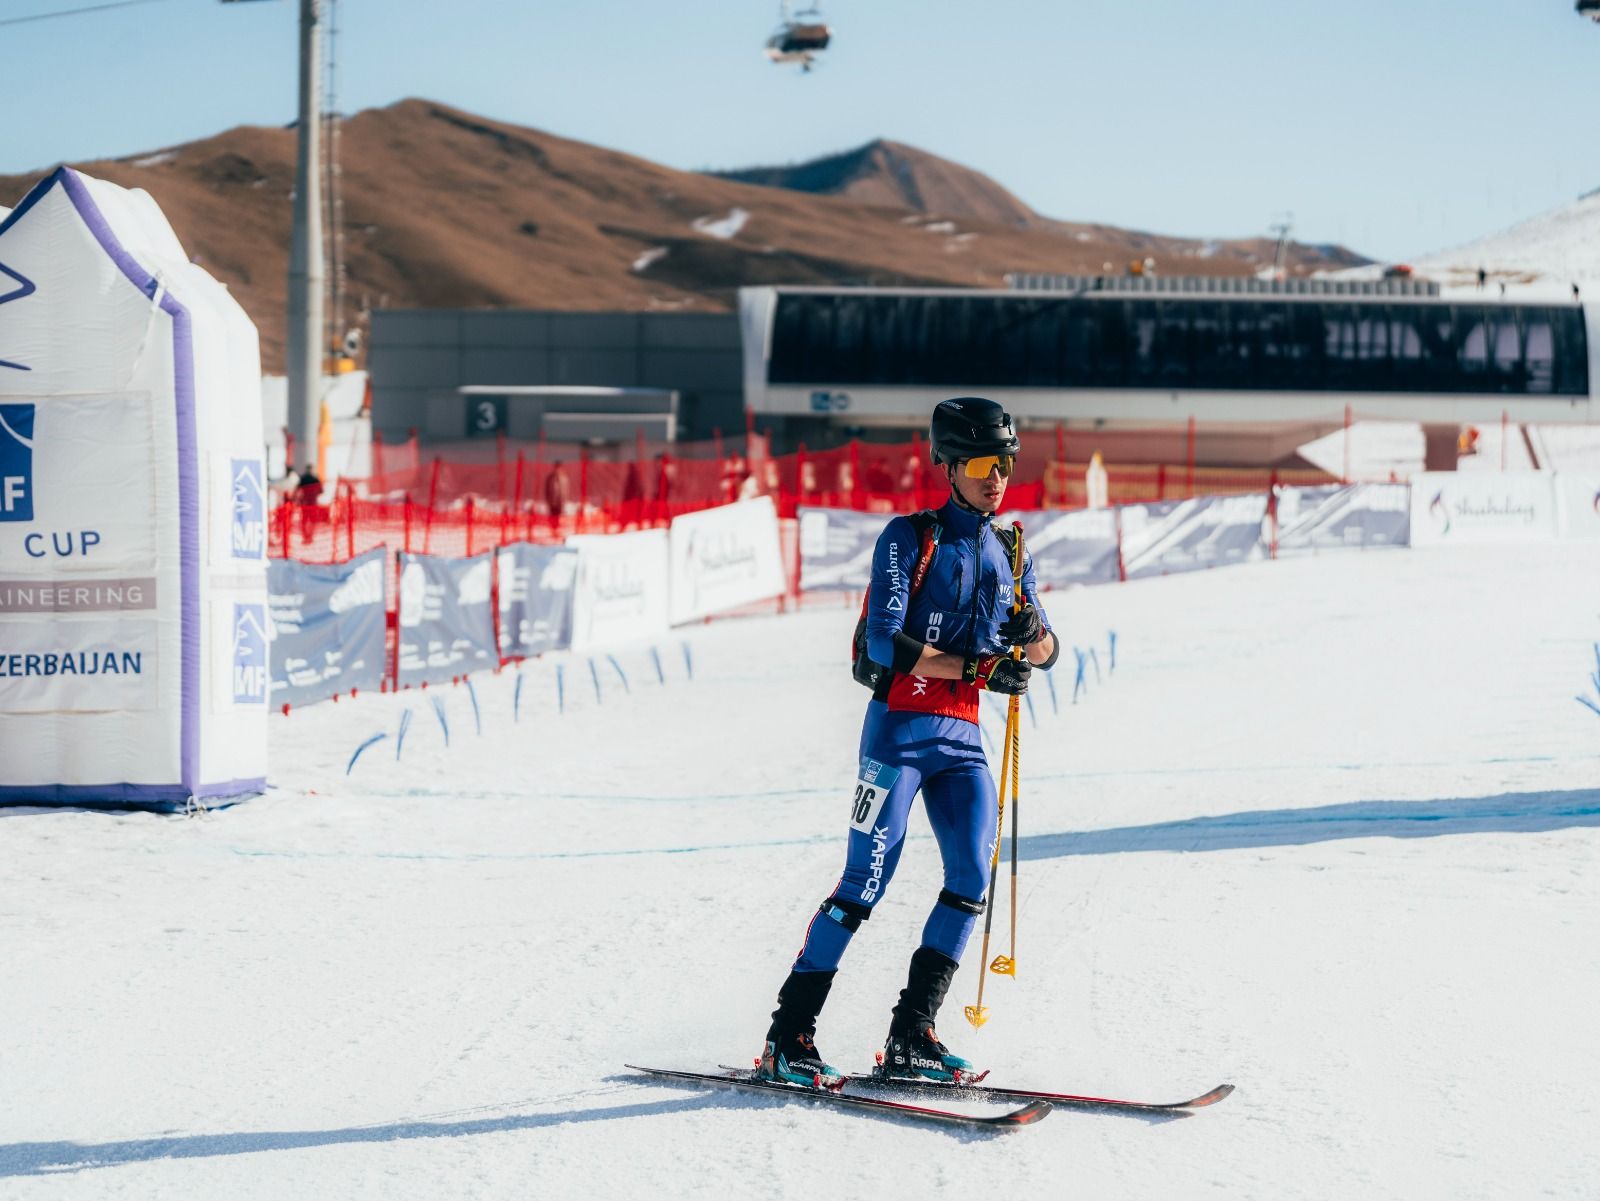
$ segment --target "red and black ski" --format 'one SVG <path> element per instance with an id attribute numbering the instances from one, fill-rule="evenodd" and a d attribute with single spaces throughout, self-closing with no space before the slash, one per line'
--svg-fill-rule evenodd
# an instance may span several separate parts
<path id="1" fill-rule="evenodd" d="M 727 1087 L 761 1092 L 873 1112 L 886 1116 L 967 1127 L 1006 1130 L 1033 1124 L 1050 1113 L 1053 1104 L 1043 1099 L 1028 1100 L 1019 1107 L 1002 1114 L 983 1115 L 911 1104 L 886 1098 L 844 1092 L 839 1089 L 817 1088 L 762 1079 L 749 1072 L 733 1070 L 711 1073 L 645 1067 L 629 1064 L 628 1068 L 656 1077 L 704 1087 Z M 981 1097 L 960 1096 L 964 1100 L 985 1100 Z"/>
<path id="2" fill-rule="evenodd" d="M 1216 1104 L 1234 1092 L 1234 1085 L 1223 1084 L 1188 1100 L 1173 1102 L 1150 1102 L 997 1086 L 980 1083 L 954 1083 L 881 1076 L 875 1073 L 848 1078 L 852 1084 L 895 1092 L 929 1096 L 945 1096 L 962 1100 L 1003 1102 L 1018 1101 L 1038 1101 L 1062 1108 L 1154 1114 L 1181 1114 Z"/>

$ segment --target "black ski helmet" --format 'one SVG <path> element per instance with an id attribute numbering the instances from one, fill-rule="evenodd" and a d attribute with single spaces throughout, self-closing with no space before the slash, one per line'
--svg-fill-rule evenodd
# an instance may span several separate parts
<path id="1" fill-rule="evenodd" d="M 930 430 L 931 455 L 935 465 L 988 455 L 1018 455 L 1021 444 L 1011 417 L 997 402 L 981 397 L 961 397 L 940 401 L 932 416 Z"/>

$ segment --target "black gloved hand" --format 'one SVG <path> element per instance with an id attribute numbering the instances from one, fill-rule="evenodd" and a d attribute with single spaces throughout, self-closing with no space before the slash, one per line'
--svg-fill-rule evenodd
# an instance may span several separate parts
<path id="1" fill-rule="evenodd" d="M 1025 603 L 1019 611 L 1011 615 L 999 626 L 998 635 L 1003 644 L 1018 646 L 1027 646 L 1041 641 L 1046 632 L 1042 615 L 1037 608 L 1030 603 Z"/>
<path id="2" fill-rule="evenodd" d="M 1032 667 L 1026 660 L 1015 660 L 1008 656 L 991 655 L 966 659 L 964 679 L 982 689 L 1010 695 L 1026 694 Z"/>

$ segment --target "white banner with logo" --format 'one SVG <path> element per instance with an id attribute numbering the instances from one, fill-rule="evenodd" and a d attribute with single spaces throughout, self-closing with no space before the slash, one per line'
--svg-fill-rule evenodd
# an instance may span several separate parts
<path id="1" fill-rule="evenodd" d="M 569 537 L 568 544 L 579 551 L 573 601 L 572 650 L 581 652 L 626 642 L 659 637 L 670 629 L 670 548 L 667 530 L 651 530 L 612 535 L 586 535 Z"/>
<path id="2" fill-rule="evenodd" d="M 1600 538 L 1600 477 L 1559 473 L 1554 477 L 1559 503 L 1559 527 L 1564 537 L 1591 539 Z"/>
<path id="3" fill-rule="evenodd" d="M 153 709 L 159 704 L 158 687 L 157 621 L 148 617 L 114 617 L 93 619 L 65 618 L 8 622 L 4 628 L 4 645 L 0 647 L 0 713 L 58 712 L 76 713 Z"/>
<path id="4" fill-rule="evenodd" d="M 51 397 L 28 400 L 0 399 L 0 576 L 101 572 L 150 573 L 156 562 L 154 508 L 156 459 L 152 451 L 151 399 L 144 393 Z"/>
<path id="5" fill-rule="evenodd" d="M 1557 536 L 1556 494 L 1553 475 L 1534 471 L 1498 472 L 1427 472 L 1413 479 L 1411 498 L 1411 545 L 1416 546 L 1469 543 L 1516 542 L 1547 540 Z"/>
<path id="6" fill-rule="evenodd" d="M 674 518 L 671 524 L 670 619 L 677 624 L 782 595 L 786 585 L 776 507 L 770 498 L 763 497 Z"/>

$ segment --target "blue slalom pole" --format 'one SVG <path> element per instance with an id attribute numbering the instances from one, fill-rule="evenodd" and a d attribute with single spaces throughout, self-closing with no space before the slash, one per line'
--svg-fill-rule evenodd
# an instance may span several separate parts
<path id="1" fill-rule="evenodd" d="M 691 651 L 688 642 L 682 643 L 682 650 L 687 676 L 692 681 L 694 677 L 693 663 Z"/>
<path id="2" fill-rule="evenodd" d="M 602 703 L 602 694 L 599 676 L 596 664 L 594 659 L 591 656 L 588 660 L 588 664 L 591 676 L 597 704 Z"/>
<path id="3" fill-rule="evenodd" d="M 631 696 L 631 689 L 625 673 L 614 655 L 608 654 L 607 657 L 608 661 L 619 677 L 623 685 L 626 694 Z"/>
<path id="4" fill-rule="evenodd" d="M 1091 647 L 1088 652 L 1095 671 L 1097 686 L 1101 681 L 1100 667 L 1096 648 Z"/>
<path id="5" fill-rule="evenodd" d="M 564 714 L 564 666 L 557 663 L 556 670 L 556 679 L 558 695 L 558 714 Z"/>
<path id="6" fill-rule="evenodd" d="M 473 683 L 469 676 L 465 681 L 469 693 L 474 715 L 476 732 L 480 738 L 482 734 L 481 719 L 481 712 Z"/>
<path id="7" fill-rule="evenodd" d="M 653 662 L 658 675 L 658 682 L 664 686 L 666 682 L 662 662 L 658 649 L 652 645 L 650 651 Z"/>
<path id="8" fill-rule="evenodd" d="M 1109 633 L 1108 671 L 1114 674 L 1116 663 L 1116 654 L 1117 634 L 1115 630 L 1110 630 Z"/>
<path id="9" fill-rule="evenodd" d="M 1085 673 L 1087 660 L 1083 651 L 1075 646 L 1073 649 L 1076 661 L 1076 674 L 1073 693 L 1073 704 L 1077 704 L 1080 691 L 1086 690 L 1086 677 Z"/>
<path id="10" fill-rule="evenodd" d="M 1049 692 L 1052 705 L 1052 711 L 1054 715 L 1059 715 L 1059 707 L 1056 687 L 1054 683 L 1053 672 L 1045 672 L 1045 678 Z"/>
<path id="11" fill-rule="evenodd" d="M 347 766 L 346 775 L 349 776 L 358 759 L 365 750 L 388 737 L 387 733 L 379 732 L 369 737 L 359 745 L 351 757 Z"/>
<path id="12" fill-rule="evenodd" d="M 408 708 L 402 714 L 397 735 L 396 752 L 395 759 L 399 761 L 402 753 L 405 737 L 411 723 L 413 711 Z"/>
<path id="13" fill-rule="evenodd" d="M 1031 727 L 1037 729 L 1037 717 L 1031 692 L 1023 695 L 1029 712 Z"/>
<path id="14" fill-rule="evenodd" d="M 520 700 L 525 679 L 524 673 L 519 671 L 516 678 L 516 682 L 514 688 L 514 723 L 520 720 Z"/>
<path id="15" fill-rule="evenodd" d="M 450 745 L 449 729 L 445 711 L 445 707 L 441 699 L 436 695 L 431 697 L 432 705 L 444 736 L 446 747 Z"/>

